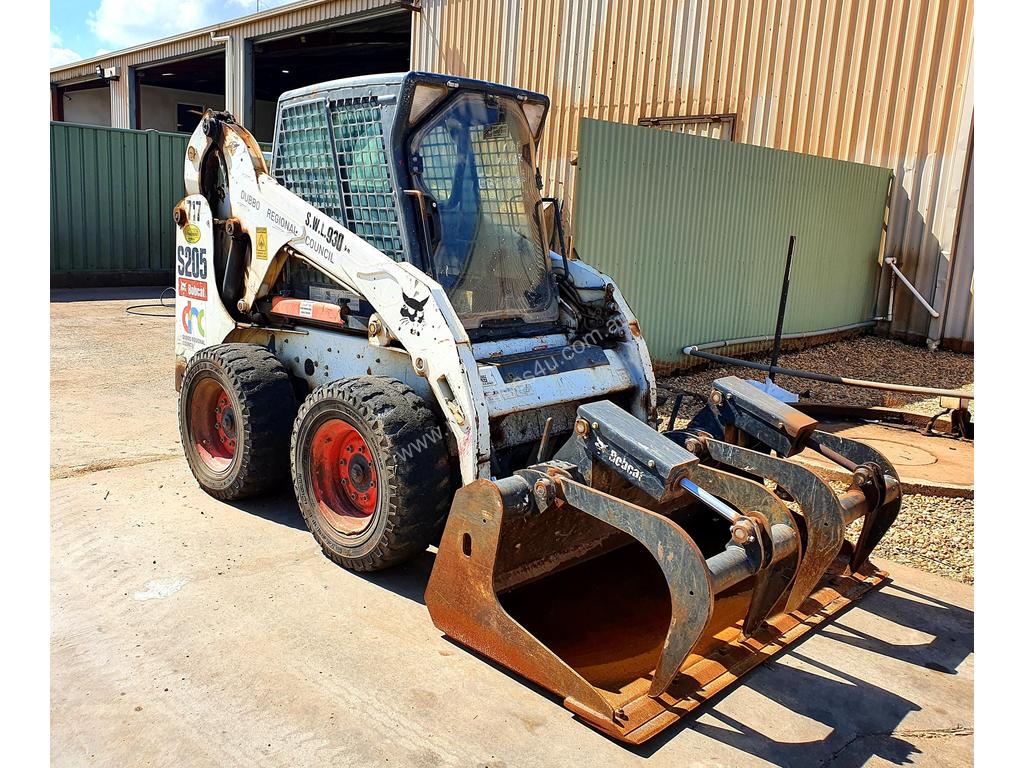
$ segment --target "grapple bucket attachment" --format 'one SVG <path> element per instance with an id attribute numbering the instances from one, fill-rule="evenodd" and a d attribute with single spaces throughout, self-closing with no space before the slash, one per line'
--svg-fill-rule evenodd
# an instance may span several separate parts
<path id="1" fill-rule="evenodd" d="M 566 706 L 591 725 L 620 740 L 639 744 L 657 733 L 881 581 L 884 576 L 865 560 L 899 508 L 899 478 L 873 449 L 815 431 L 813 421 L 735 378 L 715 382 L 723 401 L 755 399 L 758 413 L 790 442 L 787 449 L 751 437 L 741 446 L 721 438 L 752 434 L 715 406 L 693 422 L 696 429 L 662 435 L 607 401 L 580 406 L 575 434 L 553 459 L 498 480 L 478 480 L 457 491 L 425 597 L 433 622 L 447 635 L 563 697 Z M 810 471 L 782 457 L 809 445 L 852 468 L 855 482 L 840 496 Z M 861 516 L 866 520 L 858 545 L 844 541 L 845 526 Z M 792 502 L 788 506 L 765 480 Z"/>

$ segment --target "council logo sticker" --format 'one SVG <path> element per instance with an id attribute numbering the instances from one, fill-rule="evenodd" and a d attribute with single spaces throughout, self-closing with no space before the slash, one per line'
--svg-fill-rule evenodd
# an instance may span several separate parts
<path id="1" fill-rule="evenodd" d="M 204 320 L 205 316 L 205 310 L 193 305 L 189 300 L 185 305 L 181 314 L 181 321 L 184 332 L 189 335 L 197 335 L 202 338 L 205 338 Z"/>
<path id="2" fill-rule="evenodd" d="M 191 244 L 198 242 L 201 236 L 200 228 L 192 224 L 187 224 L 184 228 L 184 236 L 187 242 Z"/>

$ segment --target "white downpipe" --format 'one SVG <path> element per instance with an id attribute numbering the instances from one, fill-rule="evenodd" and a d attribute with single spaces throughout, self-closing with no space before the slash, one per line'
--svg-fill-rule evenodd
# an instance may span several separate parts
<path id="1" fill-rule="evenodd" d="M 232 40 L 230 35 L 217 35 L 211 30 L 211 41 L 216 44 L 223 44 L 225 52 L 225 82 L 224 107 L 225 111 L 232 112 L 233 108 L 234 84 L 234 70 L 235 64 L 233 54 Z"/>
<path id="2" fill-rule="evenodd" d="M 933 318 L 940 318 L 940 313 L 936 311 L 902 272 L 896 266 L 894 258 L 888 257 L 884 259 L 884 263 L 888 265 L 894 273 L 908 289 L 919 303 L 924 307 Z"/>

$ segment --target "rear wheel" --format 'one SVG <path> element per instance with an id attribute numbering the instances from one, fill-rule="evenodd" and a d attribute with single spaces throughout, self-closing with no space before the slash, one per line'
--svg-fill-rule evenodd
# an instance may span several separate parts
<path id="1" fill-rule="evenodd" d="M 183 448 L 193 475 L 207 493 L 224 500 L 238 499 L 269 490 L 281 484 L 288 474 L 288 443 L 291 424 L 296 410 L 295 398 L 287 372 L 279 361 L 264 347 L 248 344 L 222 344 L 203 349 L 192 357 L 184 373 L 179 401 L 179 426 Z"/>
<path id="2" fill-rule="evenodd" d="M 337 380 L 314 391 L 299 410 L 292 435 L 292 476 L 297 500 L 308 528 L 329 558 L 347 568 L 363 571 L 378 570 L 399 563 L 425 550 L 438 531 L 450 504 L 450 471 L 444 435 L 425 402 L 409 386 L 390 378 L 371 376 Z"/>

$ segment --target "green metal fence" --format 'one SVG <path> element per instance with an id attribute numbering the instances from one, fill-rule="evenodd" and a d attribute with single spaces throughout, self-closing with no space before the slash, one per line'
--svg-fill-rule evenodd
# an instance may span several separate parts
<path id="1" fill-rule="evenodd" d="M 174 241 L 172 208 L 184 196 L 183 171 L 188 135 L 107 128 L 54 122 L 50 126 L 51 252 L 51 286 L 72 287 L 88 285 L 171 284 Z"/>
<path id="2" fill-rule="evenodd" d="M 882 228 L 891 174 L 889 169 L 627 125 L 584 119 L 580 130 L 574 224 L 578 255 L 614 278 L 637 315 L 655 361 L 664 369 L 687 364 L 679 350 L 687 345 L 773 334 L 789 235 L 798 236 L 784 333 L 827 331 L 874 317 Z"/>

